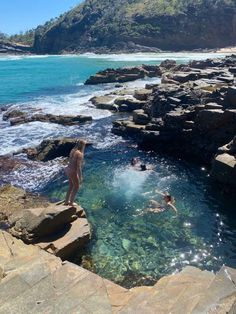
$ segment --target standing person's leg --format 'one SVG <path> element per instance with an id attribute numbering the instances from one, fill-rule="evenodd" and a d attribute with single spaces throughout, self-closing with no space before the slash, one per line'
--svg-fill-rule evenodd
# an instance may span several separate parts
<path id="1" fill-rule="evenodd" d="M 66 196 L 64 204 L 67 205 L 69 205 L 71 197 L 71 195 L 73 188 L 73 182 L 71 178 L 69 177 L 71 176 L 68 176 L 69 180 L 69 186 Z"/>
<path id="2" fill-rule="evenodd" d="M 75 198 L 80 186 L 79 183 L 79 179 L 78 175 L 76 175 L 71 178 L 72 180 L 73 186 L 72 191 L 70 197 L 69 205 L 73 205 Z"/>

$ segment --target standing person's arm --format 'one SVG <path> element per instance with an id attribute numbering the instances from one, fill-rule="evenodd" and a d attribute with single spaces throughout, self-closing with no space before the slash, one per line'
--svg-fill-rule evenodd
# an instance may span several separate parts
<path id="1" fill-rule="evenodd" d="M 78 153 L 77 158 L 77 168 L 79 180 L 79 181 L 81 184 L 83 179 L 82 175 L 82 171 L 83 155 L 80 153 Z"/>

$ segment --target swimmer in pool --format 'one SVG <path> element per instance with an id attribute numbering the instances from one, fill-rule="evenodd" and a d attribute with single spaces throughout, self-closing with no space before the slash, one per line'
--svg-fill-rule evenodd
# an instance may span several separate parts
<path id="1" fill-rule="evenodd" d="M 68 176 L 69 182 L 69 187 L 66 196 L 64 204 L 66 205 L 70 205 L 71 206 L 76 205 L 74 202 L 76 195 L 81 185 L 83 180 L 82 173 L 82 168 L 84 156 L 84 150 L 86 145 L 86 141 L 82 140 L 78 140 L 74 148 L 72 149 L 70 153 L 68 166 L 65 169 L 66 175 Z"/>
<path id="2" fill-rule="evenodd" d="M 168 209 L 166 207 L 166 206 L 170 207 L 176 214 L 178 213 L 177 209 L 174 205 L 175 201 L 173 197 L 167 192 L 163 193 L 156 190 L 155 192 L 160 195 L 163 196 L 164 205 L 161 204 L 155 200 L 151 199 L 149 202 L 149 206 L 147 210 L 148 211 L 159 213 L 163 212 Z M 143 194 L 147 194 L 149 193 L 145 193 Z"/>

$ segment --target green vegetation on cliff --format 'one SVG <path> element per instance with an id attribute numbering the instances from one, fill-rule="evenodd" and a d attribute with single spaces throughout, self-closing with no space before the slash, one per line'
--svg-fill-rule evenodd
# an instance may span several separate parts
<path id="1" fill-rule="evenodd" d="M 153 47 L 172 50 L 221 47 L 236 44 L 236 4 L 235 0 L 86 0 L 82 4 L 48 24 L 36 29 L 35 43 L 34 47 L 37 53 L 56 53 L 66 51 L 98 51 L 125 50 L 129 51 L 137 49 L 141 46 Z"/>

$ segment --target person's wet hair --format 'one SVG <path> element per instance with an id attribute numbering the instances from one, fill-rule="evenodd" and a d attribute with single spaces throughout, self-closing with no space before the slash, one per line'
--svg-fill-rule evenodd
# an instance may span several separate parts
<path id="1" fill-rule="evenodd" d="M 140 165 L 141 171 L 146 171 L 147 170 L 147 166 L 144 164 L 142 164 Z"/>

